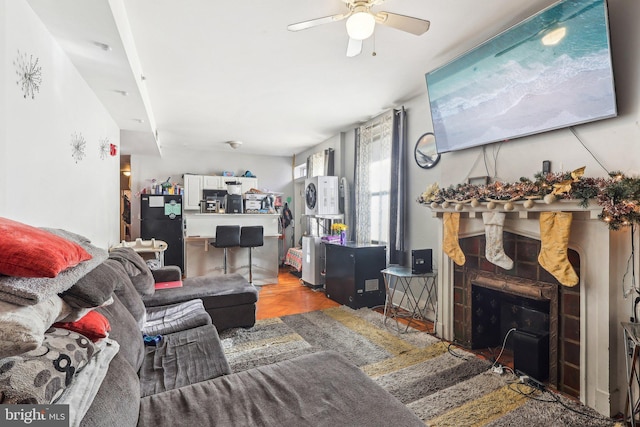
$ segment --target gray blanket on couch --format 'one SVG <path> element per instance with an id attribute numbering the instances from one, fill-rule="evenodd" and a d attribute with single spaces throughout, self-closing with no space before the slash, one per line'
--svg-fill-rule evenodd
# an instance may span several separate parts
<path id="1" fill-rule="evenodd" d="M 267 365 L 142 398 L 138 427 L 175 426 L 260 426 L 295 427 L 312 426 L 317 427 L 356 426 L 419 426 L 424 427 L 424 423 L 395 398 L 342 356 L 334 352 L 319 352 L 276 363 Z"/>

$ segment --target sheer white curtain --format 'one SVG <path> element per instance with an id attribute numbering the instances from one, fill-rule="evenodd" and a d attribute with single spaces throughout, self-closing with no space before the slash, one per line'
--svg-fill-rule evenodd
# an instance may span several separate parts
<path id="1" fill-rule="evenodd" d="M 307 160 L 307 177 L 309 178 L 317 176 L 325 176 L 325 155 L 324 151 L 320 151 L 309 156 Z"/>
<path id="2" fill-rule="evenodd" d="M 330 176 L 334 175 L 334 149 L 329 148 L 311 155 L 307 159 L 307 178 L 318 176 Z"/>
<path id="3" fill-rule="evenodd" d="M 356 146 L 356 184 L 355 189 L 356 223 L 356 233 L 355 238 L 358 243 L 374 243 L 387 244 L 389 233 L 389 205 L 391 148 L 393 139 L 393 124 L 394 112 L 390 111 L 362 125 L 357 133 L 359 137 Z"/>
<path id="4" fill-rule="evenodd" d="M 355 239 L 357 243 L 375 243 L 387 245 L 387 263 L 404 264 L 405 193 L 406 183 L 405 157 L 406 113 L 403 107 L 399 110 L 392 110 L 381 115 L 364 124 L 356 130 L 355 212 L 356 216 Z"/>

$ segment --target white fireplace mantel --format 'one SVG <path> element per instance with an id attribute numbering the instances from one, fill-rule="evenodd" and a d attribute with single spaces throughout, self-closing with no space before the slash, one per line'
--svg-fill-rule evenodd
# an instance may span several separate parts
<path id="1" fill-rule="evenodd" d="M 581 319 L 580 396 L 583 403 L 606 415 L 610 415 L 623 409 L 624 396 L 619 395 L 624 388 L 624 378 L 621 383 L 619 364 L 624 364 L 624 348 L 620 341 L 620 320 L 628 320 L 619 312 L 620 288 L 612 285 L 622 279 L 613 257 L 620 257 L 621 239 L 609 230 L 607 224 L 597 218 L 602 209 L 593 203 L 586 208 L 579 206 L 579 202 L 574 200 L 561 200 L 548 204 L 538 200 L 533 207 L 526 208 L 522 202 L 513 203 L 513 210 L 504 210 L 504 203 L 488 207 L 486 202 L 474 208 L 469 204 L 432 207 L 433 216 L 441 218 L 445 212 L 460 212 L 459 239 L 484 234 L 484 226 L 481 213 L 488 211 L 503 211 L 506 215 L 504 231 L 540 240 L 539 213 L 545 211 L 574 212 L 568 246 L 580 255 Z M 440 298 L 437 333 L 445 339 L 453 340 L 453 286 L 454 264 L 443 251 L 438 258 L 438 294 Z M 442 243 L 443 228 L 439 227 L 439 238 Z"/>
<path id="2" fill-rule="evenodd" d="M 586 215 L 591 219 L 598 219 L 602 209 L 592 201 L 587 207 L 582 207 L 579 200 L 569 199 L 561 199 L 548 204 L 542 200 L 531 200 L 533 206 L 527 208 L 524 201 L 518 201 L 510 202 L 509 206 L 507 201 L 494 202 L 495 207 L 492 208 L 490 204 L 486 202 L 481 202 L 476 208 L 469 203 L 448 202 L 445 204 L 438 204 L 437 207 L 430 207 L 433 216 L 441 217 L 444 212 L 459 212 L 461 216 L 470 218 L 481 217 L 481 213 L 495 211 L 503 212 L 510 217 L 516 216 L 520 219 L 527 219 L 545 211 L 554 211 L 573 212 L 582 216 Z"/>

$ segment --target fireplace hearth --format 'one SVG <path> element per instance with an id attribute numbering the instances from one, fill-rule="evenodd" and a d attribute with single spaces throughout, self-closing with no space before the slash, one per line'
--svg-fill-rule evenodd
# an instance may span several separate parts
<path id="1" fill-rule="evenodd" d="M 526 333 L 542 336 L 548 333 L 548 367 L 548 383 L 572 396 L 579 397 L 580 359 L 580 332 L 579 289 L 563 287 L 536 262 L 540 241 L 511 233 L 504 233 L 505 251 L 514 261 L 514 269 L 506 271 L 488 262 L 484 256 L 485 235 L 480 235 L 459 240 L 467 261 L 464 266 L 456 268 L 454 279 L 454 292 L 461 297 L 456 299 L 454 307 L 454 340 L 471 349 L 501 346 L 508 331 L 513 328 Z M 570 258 L 575 270 L 579 272 L 579 256 L 573 251 Z M 577 297 L 571 306 L 562 305 L 564 293 L 571 293 L 563 301 L 568 302 Z M 508 348 L 513 348 L 513 335 L 507 342 Z"/>
<path id="2" fill-rule="evenodd" d="M 548 379 L 550 383 L 557 387 L 558 293 L 558 287 L 554 284 L 534 281 L 482 271 L 474 270 L 466 274 L 467 282 L 464 287 L 471 292 L 470 302 L 471 306 L 471 321 L 466 325 L 467 335 L 471 337 L 470 348 L 475 349 L 501 346 L 504 342 L 506 348 L 514 351 L 516 368 L 542 382 Z M 544 361 L 543 365 L 537 362 L 534 370 L 521 361 L 527 361 L 533 358 L 538 361 Z M 534 341 L 539 343 L 538 347 L 525 344 Z M 543 352 L 546 354 L 524 354 L 531 351 Z"/>
<path id="3" fill-rule="evenodd" d="M 439 311 L 436 331 L 438 335 L 467 348 L 472 347 L 472 306 L 473 286 L 483 286 L 470 278 L 474 274 L 484 277 L 484 273 L 493 274 L 497 280 L 503 280 L 507 285 L 485 288 L 502 292 L 501 286 L 511 286 L 510 281 L 550 284 L 556 286 L 557 308 L 557 325 L 553 326 L 552 303 L 549 299 L 549 329 L 556 332 L 556 356 L 549 359 L 550 383 L 556 383 L 559 390 L 574 397 L 603 414 L 610 415 L 624 410 L 626 385 L 625 352 L 619 322 L 628 321 L 628 303 L 620 289 L 629 257 L 629 231 L 612 232 L 597 218 L 602 209 L 597 206 L 582 207 L 577 201 L 562 200 L 551 204 L 540 202 L 531 207 L 513 203 L 513 210 L 504 209 L 506 216 L 503 235 L 504 251 L 514 262 L 512 270 L 505 270 L 489 262 L 485 256 L 485 226 L 481 215 L 484 211 L 500 208 L 486 205 L 474 206 L 467 205 L 431 208 L 434 217 L 442 218 L 445 212 L 460 212 L 458 239 L 467 261 L 461 266 L 456 265 L 443 251 L 437 255 Z M 561 285 L 537 262 L 540 251 L 540 214 L 544 211 L 572 212 L 573 216 L 568 245 L 568 259 L 579 278 L 578 285 L 571 287 Z M 556 363 L 556 372 L 552 375 L 553 363 Z M 553 340 L 550 334 L 550 348 Z"/>

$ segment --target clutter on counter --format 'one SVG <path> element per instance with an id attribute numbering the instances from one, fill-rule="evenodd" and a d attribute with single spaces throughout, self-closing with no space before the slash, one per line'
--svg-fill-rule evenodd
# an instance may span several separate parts
<path id="1" fill-rule="evenodd" d="M 142 194 L 163 195 L 180 195 L 184 194 L 184 190 L 182 186 L 178 183 L 170 183 L 171 177 L 170 177 L 165 181 L 159 183 L 156 179 L 152 179 L 150 186 L 143 188 L 141 191 Z"/>

